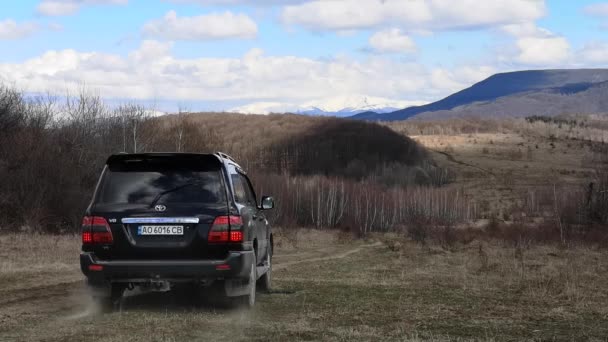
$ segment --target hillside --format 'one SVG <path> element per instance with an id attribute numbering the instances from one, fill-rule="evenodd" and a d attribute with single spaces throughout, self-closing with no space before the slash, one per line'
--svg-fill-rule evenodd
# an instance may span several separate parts
<path id="1" fill-rule="evenodd" d="M 608 69 L 579 69 L 575 70 L 542 70 L 522 71 L 496 74 L 470 87 L 436 102 L 421 106 L 411 107 L 385 114 L 379 114 L 372 112 L 367 112 L 356 115 L 351 118 L 366 120 L 394 121 L 407 119 L 413 117 L 431 117 L 435 118 L 474 115 L 482 115 L 492 117 L 499 116 L 556 115 L 570 113 L 580 113 L 587 114 L 608 111 L 608 104 L 605 99 L 608 93 L 607 86 L 602 83 L 608 81 Z"/>
<path id="2" fill-rule="evenodd" d="M 428 149 L 438 166 L 449 169 L 456 174 L 451 185 L 463 189 L 463 195 L 469 203 L 475 203 L 478 212 L 476 217 L 489 219 L 493 217 L 520 223 L 533 217 L 538 219 L 543 217 L 551 227 L 556 210 L 562 215 L 573 215 L 564 221 L 573 222 L 581 215 L 580 209 L 591 210 L 589 183 L 605 184 L 608 180 L 603 178 L 608 168 L 608 146 L 605 142 L 608 131 L 608 119 L 604 116 L 589 116 L 579 115 L 566 118 L 541 117 L 484 119 L 474 118 L 459 118 L 435 120 L 408 120 L 386 123 L 386 126 L 414 139 Z M 607 216 L 608 210 L 601 208 L 595 216 Z M 603 193 L 599 192 L 598 197 L 603 198 Z"/>
<path id="3" fill-rule="evenodd" d="M 233 156 L 249 169 L 281 172 L 286 171 L 299 174 L 346 175 L 347 168 L 355 163 L 371 172 L 383 165 L 391 163 L 410 165 L 421 165 L 426 159 L 426 153 L 417 143 L 405 136 L 398 134 L 386 127 L 372 123 L 329 117 L 313 117 L 291 114 L 251 115 L 220 113 L 195 113 L 191 114 L 167 116 L 158 119 L 168 128 L 170 135 L 174 134 L 175 127 L 183 127 L 189 129 L 183 133 L 182 140 L 190 142 L 180 148 L 192 151 L 223 151 Z M 161 149 L 172 148 L 171 141 L 166 141 Z M 202 141 L 197 141 L 196 137 L 207 137 Z"/>
<path id="4" fill-rule="evenodd" d="M 337 226 L 351 214 L 335 216 L 333 212 L 322 219 L 303 210 L 306 201 L 328 193 L 340 184 L 340 196 L 358 198 L 356 182 L 368 180 L 374 184 L 407 186 L 432 184 L 435 170 L 424 149 L 414 141 L 386 127 L 374 123 L 343 119 L 294 115 L 246 115 L 219 113 L 215 114 L 180 114 L 155 117 L 142 107 L 127 105 L 114 109 L 107 108 L 99 98 L 80 96 L 66 112 L 50 112 L 46 103 L 27 104 L 24 95 L 15 90 L 0 87 L 0 126 L 6 134 L 0 134 L 0 208 L 0 228 L 76 231 L 101 171 L 109 155 L 121 152 L 133 153 L 152 152 L 204 152 L 223 151 L 233 156 L 257 181 L 258 189 L 277 195 L 281 200 L 276 211 L 275 222 Z M 294 184 L 305 189 L 297 192 L 284 190 Z M 399 177 L 391 176 L 395 168 L 405 172 Z M 353 217 L 351 221 L 357 224 L 361 218 Z M 311 182 L 319 183 L 315 188 L 309 188 Z M 332 195 L 330 201 L 335 201 L 338 195 Z M 348 205 L 359 204 L 350 199 Z"/>
<path id="5" fill-rule="evenodd" d="M 608 112 L 608 82 L 592 84 L 587 83 L 561 87 L 537 90 L 501 97 L 493 101 L 477 102 L 447 110 L 431 112 L 426 112 L 416 115 L 414 119 L 434 119 L 454 117 L 473 116 L 509 117 L 524 117 L 537 115 L 548 116 L 554 116 L 564 114 L 583 114 L 604 113 Z"/>

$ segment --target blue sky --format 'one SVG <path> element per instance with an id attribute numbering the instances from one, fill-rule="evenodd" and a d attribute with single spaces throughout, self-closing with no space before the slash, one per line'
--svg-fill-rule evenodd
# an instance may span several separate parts
<path id="1" fill-rule="evenodd" d="M 54 92 L 75 91 L 83 86 L 113 102 L 133 100 L 156 104 L 160 110 L 172 111 L 181 106 L 191 110 L 281 111 L 313 106 L 332 109 L 364 103 L 399 107 L 436 100 L 497 72 L 524 69 L 602 67 L 608 63 L 608 1 L 537 0 L 452 1 L 446 0 L 256 0 L 23 0 L 4 2 L 0 16 L 0 80 L 31 92 Z"/>

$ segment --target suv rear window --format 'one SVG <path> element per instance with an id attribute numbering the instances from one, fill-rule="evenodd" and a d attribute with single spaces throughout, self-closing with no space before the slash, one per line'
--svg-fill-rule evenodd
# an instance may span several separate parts
<path id="1" fill-rule="evenodd" d="M 122 163 L 108 166 L 105 173 L 99 189 L 96 202 L 102 204 L 151 204 L 160 194 L 164 194 L 158 199 L 157 203 L 192 203 L 213 204 L 226 202 L 225 193 L 220 170 L 216 167 L 202 167 L 198 165 L 184 165 L 179 163 L 157 162 L 151 163 L 147 161 L 143 162 Z"/>

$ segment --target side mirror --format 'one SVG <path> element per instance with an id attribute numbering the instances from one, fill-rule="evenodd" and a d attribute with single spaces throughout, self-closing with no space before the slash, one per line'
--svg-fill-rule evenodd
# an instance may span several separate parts
<path id="1" fill-rule="evenodd" d="M 274 201 L 273 197 L 269 196 L 262 196 L 261 204 L 261 208 L 262 210 L 266 210 L 273 209 L 275 204 L 274 205 Z"/>

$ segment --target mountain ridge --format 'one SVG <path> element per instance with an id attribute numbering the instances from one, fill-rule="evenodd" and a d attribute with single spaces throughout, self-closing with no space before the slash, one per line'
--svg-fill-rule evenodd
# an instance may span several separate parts
<path id="1" fill-rule="evenodd" d="M 487 110 L 487 104 L 502 99 L 502 106 L 510 107 L 504 100 L 508 97 L 513 100 L 520 96 L 530 97 L 530 93 L 557 92 L 565 96 L 579 94 L 592 89 L 597 85 L 608 80 L 608 69 L 550 69 L 548 70 L 527 70 L 495 74 L 471 86 L 435 102 L 420 106 L 413 106 L 389 113 L 381 114 L 370 111 L 351 116 L 352 119 L 387 121 L 405 120 L 412 117 L 423 116 L 428 117 L 430 113 L 435 113 L 434 117 L 439 117 L 438 113 L 442 113 L 447 116 L 462 115 L 474 115 L 481 110 L 470 106 L 485 105 Z M 558 100 L 568 102 L 569 105 L 561 109 L 554 103 L 547 103 L 554 110 L 546 115 L 560 115 L 567 108 L 576 107 L 571 99 L 553 96 L 552 101 Z M 587 101 L 596 101 L 599 106 L 586 106 L 608 111 L 608 104 L 604 107 L 601 96 L 596 100 L 586 97 Z M 513 112 L 509 115 L 515 116 L 524 115 Z M 467 111 L 463 110 L 463 106 L 469 106 Z M 485 115 L 493 116 L 493 112 L 489 112 Z M 504 112 L 500 116 L 505 116 Z"/>

